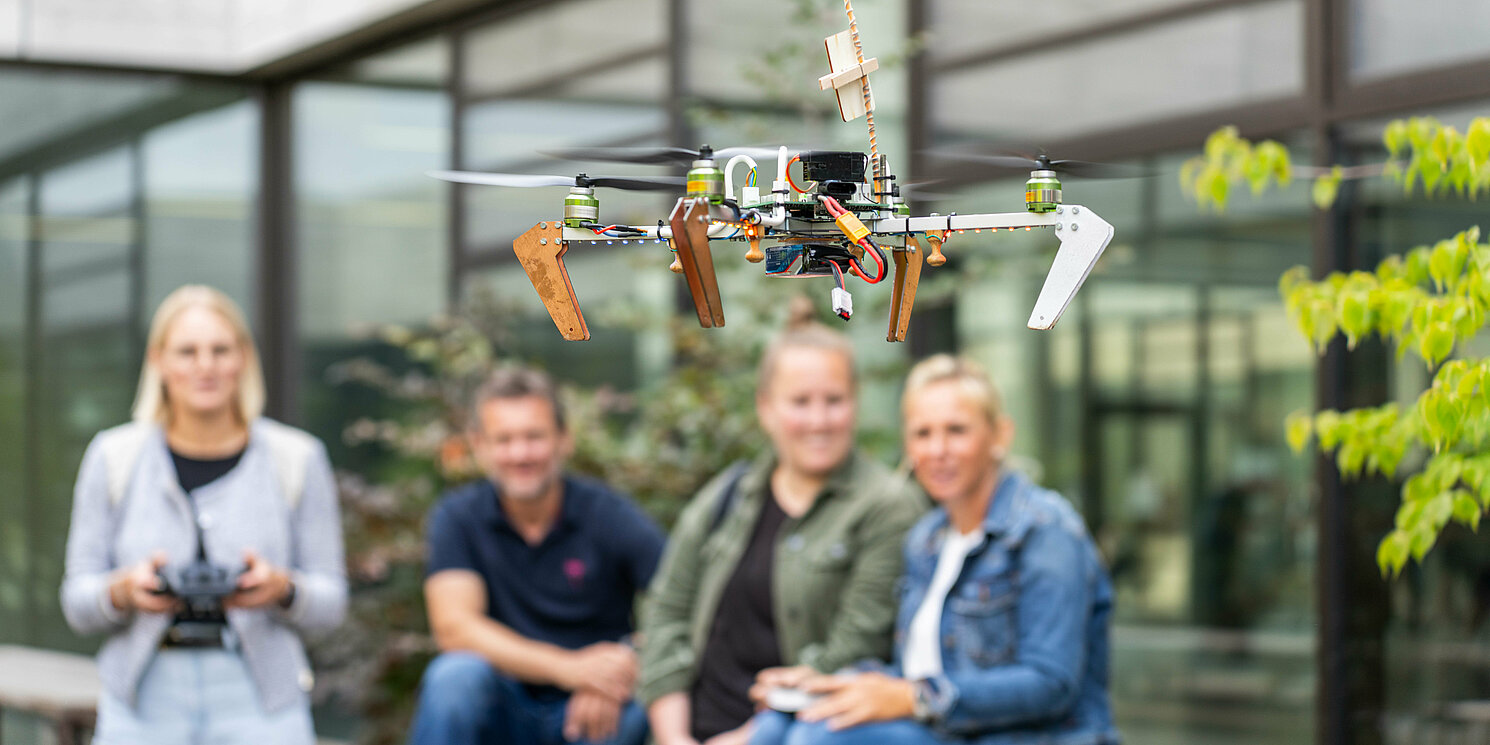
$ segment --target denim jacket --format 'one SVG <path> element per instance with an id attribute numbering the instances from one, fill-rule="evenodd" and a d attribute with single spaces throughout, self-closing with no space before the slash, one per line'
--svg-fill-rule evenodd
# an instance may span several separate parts
<path id="1" fill-rule="evenodd" d="M 933 730 L 983 745 L 1106 745 L 1120 741 L 1111 717 L 1108 695 L 1109 623 L 1113 597 L 1109 579 L 1080 516 L 1060 495 L 1032 484 L 1024 475 L 1010 472 L 1001 477 L 982 527 L 988 536 L 969 555 L 946 600 L 941 621 L 942 674 L 929 681 Z M 895 638 L 895 668 L 900 670 L 908 628 L 930 585 L 949 525 L 947 511 L 939 508 L 923 518 L 908 534 L 905 546 L 906 573 L 900 589 Z"/>

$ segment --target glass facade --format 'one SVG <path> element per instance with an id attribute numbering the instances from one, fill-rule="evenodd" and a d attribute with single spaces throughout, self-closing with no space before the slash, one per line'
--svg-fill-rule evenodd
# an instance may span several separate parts
<path id="1" fill-rule="evenodd" d="M 1321 15 L 1321 0 L 1153 0 L 1045 5 L 975 0 L 861 0 L 856 9 L 867 51 L 884 65 L 873 77 L 879 147 L 903 181 L 938 181 L 916 212 L 1019 211 L 1024 177 L 925 154 L 1044 145 L 1054 157 L 1113 157 L 1162 175 L 1148 180 L 1066 181 L 1065 201 L 1088 206 L 1118 228 L 1116 240 L 1057 328 L 1042 334 L 1024 327 L 1056 245 L 1048 232 L 957 235 L 947 246 L 948 266 L 926 269 L 908 344 L 883 343 L 889 288 L 855 286 L 854 336 L 868 375 L 861 420 L 868 437 L 893 454 L 899 375 L 916 358 L 943 349 L 971 354 L 995 373 L 1018 427 L 1017 463 L 1079 506 L 1111 568 L 1118 595 L 1111 692 L 1127 740 L 1155 744 L 1482 742 L 1490 562 L 1483 538 L 1450 530 L 1427 564 L 1388 584 L 1375 572 L 1374 544 L 1391 525 L 1395 483 L 1333 484 L 1315 462 L 1292 455 L 1281 440 L 1284 415 L 1342 391 L 1371 400 L 1415 395 L 1426 373 L 1366 344 L 1342 365 L 1321 365 L 1280 307 L 1275 283 L 1291 265 L 1348 270 L 1476 223 L 1475 203 L 1406 197 L 1388 183 L 1349 185 L 1331 213 L 1311 209 L 1306 186 L 1234 201 L 1225 216 L 1201 213 L 1172 177 L 1208 131 L 1257 106 L 1278 116 L 1243 133 L 1284 139 L 1296 159 L 1378 161 L 1380 121 L 1332 108 L 1333 92 L 1486 60 L 1471 2 L 1404 10 L 1389 2 L 1353 0 Z M 342 433 L 370 402 L 334 379 L 339 362 L 389 351 L 371 332 L 387 323 L 417 327 L 475 297 L 497 304 L 511 323 L 504 351 L 543 363 L 568 382 L 634 391 L 661 379 L 684 354 L 672 325 L 694 317 L 665 245 L 579 244 L 565 256 L 594 340 L 562 342 L 508 246 L 535 222 L 559 218 L 565 190 L 452 186 L 425 174 L 443 168 L 545 174 L 665 175 L 668 167 L 563 161 L 539 152 L 569 146 L 779 145 L 865 150 L 865 122 L 844 123 L 815 79 L 827 71 L 820 39 L 847 26 L 839 5 L 777 1 L 750 5 L 662 0 L 559 0 L 494 7 L 268 81 L 5 65 L 0 72 L 0 425 L 0 641 L 85 652 L 96 643 L 68 633 L 56 602 L 73 476 L 89 436 L 128 417 L 150 309 L 181 283 L 208 282 L 237 299 L 257 322 L 272 380 L 296 405 L 272 414 L 305 426 L 328 443 L 339 466 L 366 467 L 370 450 L 344 447 Z M 748 345 L 797 292 L 826 306 L 826 286 L 764 280 L 733 243 L 715 245 L 729 327 L 709 333 Z M 674 195 L 601 190 L 603 221 L 650 224 L 668 214 Z M 1434 113 L 1459 126 L 1487 107 L 1443 92 L 1454 108 L 1431 112 L 1372 101 L 1371 116 Z M 1461 17 L 1422 43 L 1419 18 Z M 1344 524 L 1333 523 L 1326 499 L 1349 505 Z M 279 112 L 271 90 L 288 91 Z"/>
<path id="2" fill-rule="evenodd" d="M 139 369 L 149 309 L 176 285 L 190 281 L 217 284 L 252 311 L 252 217 L 257 188 L 253 151 L 258 122 L 244 86 L 171 77 L 7 67 L 0 70 L 0 84 L 8 93 L 0 109 L 11 123 L 0 141 L 0 252 L 4 290 L 0 308 L 0 407 L 6 454 L 0 460 L 6 518 L 0 536 L 0 643 L 23 643 L 63 649 L 88 650 L 94 641 L 76 638 L 65 626 L 57 602 L 73 482 L 83 449 L 95 432 L 127 419 Z"/>

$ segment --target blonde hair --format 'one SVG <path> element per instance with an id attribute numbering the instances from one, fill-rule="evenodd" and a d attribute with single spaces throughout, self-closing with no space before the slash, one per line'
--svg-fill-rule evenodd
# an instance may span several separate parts
<path id="1" fill-rule="evenodd" d="M 991 377 L 983 367 L 970 359 L 946 354 L 937 354 L 922 361 L 914 366 L 908 375 L 902 397 L 902 412 L 907 409 L 914 394 L 932 385 L 945 382 L 955 383 L 961 392 L 977 403 L 979 407 L 990 423 L 997 423 L 1003 416 L 1001 396 Z"/>
<path id="2" fill-rule="evenodd" d="M 857 389 L 857 375 L 854 350 L 851 340 L 845 335 L 813 320 L 813 308 L 810 302 L 800 296 L 794 296 L 789 306 L 787 327 L 767 344 L 758 367 L 757 395 L 767 391 L 778 366 L 783 352 L 789 349 L 814 349 L 842 354 L 848 362 L 851 388 Z"/>
<path id="3" fill-rule="evenodd" d="M 232 328 L 244 354 L 244 365 L 237 382 L 237 394 L 233 403 L 235 412 L 244 423 L 250 423 L 262 415 L 265 402 L 265 386 L 258 352 L 245 317 L 236 303 L 219 290 L 203 285 L 185 285 L 170 293 L 157 308 L 152 320 L 147 341 L 146 352 L 132 413 L 134 421 L 164 423 L 168 421 L 170 408 L 161 374 L 150 364 L 150 353 L 162 350 L 172 324 L 185 310 L 201 307 L 217 313 Z"/>

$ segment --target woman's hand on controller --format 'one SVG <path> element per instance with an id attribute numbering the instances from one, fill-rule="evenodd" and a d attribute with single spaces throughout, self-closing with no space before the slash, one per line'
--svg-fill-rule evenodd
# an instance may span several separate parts
<path id="1" fill-rule="evenodd" d="M 292 583 L 288 573 L 260 557 L 252 549 L 244 551 L 244 561 L 245 569 L 237 581 L 237 591 L 223 600 L 225 608 L 255 608 L 281 603 L 289 593 Z"/>
<path id="2" fill-rule="evenodd" d="M 800 665 L 791 667 L 778 667 L 761 670 L 757 675 L 754 683 L 749 690 L 748 695 L 757 707 L 765 707 L 766 697 L 770 690 L 778 688 L 801 688 L 810 680 L 820 675 L 816 669 L 806 665 Z"/>
<path id="3" fill-rule="evenodd" d="M 124 612 L 135 611 L 150 613 L 162 613 L 170 611 L 178 604 L 174 596 L 159 593 L 162 587 L 156 572 L 168 562 L 165 552 L 157 551 L 150 558 L 115 572 L 109 586 L 109 599 L 114 608 Z"/>

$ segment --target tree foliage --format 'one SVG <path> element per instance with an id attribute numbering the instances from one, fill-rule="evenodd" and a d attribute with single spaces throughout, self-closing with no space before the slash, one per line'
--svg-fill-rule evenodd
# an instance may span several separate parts
<path id="1" fill-rule="evenodd" d="M 1332 455 L 1342 477 L 1406 475 L 1393 530 L 1378 544 L 1377 561 L 1384 575 L 1398 575 L 1409 559 L 1422 561 L 1451 520 L 1475 530 L 1490 502 L 1490 358 L 1453 358 L 1455 351 L 1484 328 L 1490 308 L 1490 246 L 1481 242 L 1478 226 L 1452 237 L 1387 257 L 1371 272 L 1334 273 L 1315 281 L 1306 267 L 1294 267 L 1283 275 L 1278 286 L 1290 317 L 1321 355 L 1331 340 L 1341 335 L 1352 350 L 1363 337 L 1376 336 L 1395 346 L 1399 360 L 1411 352 L 1433 372 L 1431 384 L 1406 408 L 1395 403 L 1344 411 L 1294 412 L 1285 423 L 1289 445 L 1300 453 L 1312 442 Z M 1390 159 L 1372 166 L 1313 168 L 1312 200 L 1321 210 L 1333 205 L 1343 178 L 1383 177 L 1396 180 L 1409 195 L 1420 185 L 1425 195 L 1475 198 L 1490 187 L 1490 118 L 1475 118 L 1464 134 L 1427 116 L 1389 122 L 1381 138 Z M 1245 180 L 1256 195 L 1272 185 L 1286 188 L 1298 171 L 1281 144 L 1271 141 L 1251 143 L 1229 126 L 1210 135 L 1203 154 L 1186 162 L 1180 182 L 1199 205 L 1223 211 L 1233 186 Z"/>

